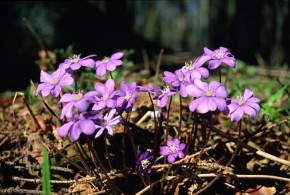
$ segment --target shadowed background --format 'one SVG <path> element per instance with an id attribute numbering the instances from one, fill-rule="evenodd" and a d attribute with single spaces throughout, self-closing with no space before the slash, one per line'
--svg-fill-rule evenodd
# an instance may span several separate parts
<path id="1" fill-rule="evenodd" d="M 23 16 L 28 19 L 44 43 L 47 49 L 66 48 L 69 44 L 73 45 L 75 54 L 81 53 L 83 57 L 94 53 L 101 57 L 110 55 L 118 49 L 135 49 L 135 53 L 132 57 L 134 62 L 142 62 L 142 48 L 146 48 L 150 57 L 159 53 L 160 49 L 164 49 L 165 53 L 190 52 L 197 56 L 203 53 L 203 46 L 212 49 L 224 46 L 229 48 L 236 58 L 243 60 L 250 64 L 257 65 L 257 56 L 262 57 L 265 66 L 277 67 L 288 66 L 289 60 L 290 33 L 289 14 L 289 0 L 270 1 L 248 0 L 239 1 L 223 0 L 212 1 L 208 0 L 180 0 L 176 1 L 93 1 L 71 2 L 0 2 L 0 19 L 1 29 L 0 33 L 1 55 L 1 62 L 0 91 L 14 90 L 24 90 L 29 84 L 29 80 L 39 81 L 40 72 L 35 62 L 38 58 L 39 45 L 23 21 Z"/>

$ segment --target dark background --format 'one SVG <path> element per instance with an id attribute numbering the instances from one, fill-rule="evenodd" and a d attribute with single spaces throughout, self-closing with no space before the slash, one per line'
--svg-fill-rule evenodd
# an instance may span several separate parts
<path id="1" fill-rule="evenodd" d="M 136 52 L 133 57 L 133 61 L 142 62 L 141 48 L 146 48 L 149 54 L 155 55 L 159 53 L 160 49 L 165 49 L 165 53 L 169 53 L 189 51 L 196 55 L 203 54 L 203 47 L 214 49 L 223 46 L 230 48 L 235 57 L 253 65 L 257 65 L 256 54 L 262 56 L 267 67 L 278 67 L 287 66 L 290 60 L 288 55 L 290 43 L 289 0 L 264 1 L 254 0 L 219 0 L 215 1 L 205 0 L 201 1 L 197 0 L 185 1 L 179 0 L 177 1 L 87 1 L 77 2 L 0 2 L 0 20 L 1 28 L 0 33 L 1 61 L 0 92 L 9 90 L 14 91 L 24 90 L 29 84 L 29 80 L 39 81 L 40 70 L 35 62 L 38 58 L 39 45 L 23 21 L 23 17 L 27 17 L 43 41 L 47 49 L 65 48 L 73 43 L 75 53 L 84 56 L 94 54 L 101 56 L 108 56 L 120 49 L 135 49 Z"/>

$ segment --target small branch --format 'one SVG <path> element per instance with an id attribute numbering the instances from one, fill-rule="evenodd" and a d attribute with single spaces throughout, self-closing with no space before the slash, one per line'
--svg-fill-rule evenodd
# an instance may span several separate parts
<path id="1" fill-rule="evenodd" d="M 161 61 L 163 54 L 164 50 L 163 49 L 161 50 L 160 51 L 157 63 L 155 75 L 154 82 L 155 87 L 157 84 L 158 76 L 160 71 Z"/>
<path id="2" fill-rule="evenodd" d="M 240 179 L 268 179 L 277 180 L 281 181 L 290 182 L 290 178 L 286 178 L 277 176 L 269 175 L 248 175 L 239 174 L 235 175 L 232 175 Z M 213 173 L 208 173 L 206 174 L 198 174 L 197 176 L 201 178 L 210 178 L 215 177 L 218 175 Z M 167 176 L 166 178 L 167 180 L 171 180 L 175 178 L 177 176 Z M 221 175 L 224 176 L 229 176 L 228 174 L 226 175 Z"/>
<path id="3" fill-rule="evenodd" d="M 44 194 L 42 193 L 44 192 L 35 190 L 19 189 L 15 189 L 17 188 L 9 187 L 11 188 L 4 189 L 0 189 L 0 194 Z"/>
<path id="4" fill-rule="evenodd" d="M 244 143 L 240 143 L 241 147 L 242 147 L 258 155 L 263 157 L 274 161 L 285 165 L 288 166 L 290 166 L 290 161 L 285 160 L 274 156 L 270 154 L 257 149 L 248 145 Z M 211 128 L 211 129 L 223 137 L 227 139 L 232 142 L 235 142 L 235 140 L 234 138 L 230 136 L 218 129 L 214 127 Z"/>

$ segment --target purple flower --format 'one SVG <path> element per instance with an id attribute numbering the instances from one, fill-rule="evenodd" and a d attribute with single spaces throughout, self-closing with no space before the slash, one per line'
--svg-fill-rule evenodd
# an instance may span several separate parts
<path id="1" fill-rule="evenodd" d="M 163 80 L 167 83 L 171 84 L 174 87 L 178 88 L 179 92 L 179 93 L 182 97 L 186 97 L 187 95 L 186 90 L 185 92 L 185 87 L 191 83 L 190 80 L 190 75 L 188 74 L 184 74 L 181 69 L 177 70 L 176 69 L 175 73 L 172 73 L 168 71 L 164 71 L 164 75 Z"/>
<path id="2" fill-rule="evenodd" d="M 145 173 L 151 173 L 152 162 L 154 158 L 154 156 L 148 151 L 144 152 L 139 152 L 137 157 L 138 159 L 136 165 L 137 163 L 137 171 L 139 175 L 143 175 Z"/>
<path id="3" fill-rule="evenodd" d="M 200 57 L 196 63 L 197 65 L 201 64 L 201 65 L 210 59 L 208 67 L 210 69 L 215 69 L 219 67 L 222 63 L 226 64 L 231 67 L 235 67 L 236 63 L 236 61 L 233 55 L 230 52 L 229 53 L 227 48 L 221 47 L 220 48 L 213 51 L 212 51 L 205 47 L 204 50 L 205 54 Z"/>
<path id="4" fill-rule="evenodd" d="M 138 96 L 138 92 L 136 89 L 136 82 L 132 82 L 129 86 L 125 81 L 122 81 L 120 84 L 120 90 L 117 91 L 117 97 L 118 95 L 117 101 L 117 105 L 121 110 L 124 109 L 126 113 L 130 113 L 132 110 L 133 105 L 136 100 L 137 96 Z"/>
<path id="5" fill-rule="evenodd" d="M 51 75 L 42 70 L 41 71 L 40 81 L 43 82 L 37 86 L 36 94 L 37 96 L 40 90 L 43 97 L 47 96 L 51 93 L 53 97 L 58 97 L 61 91 L 61 87 L 63 86 L 67 86 L 73 84 L 74 80 L 70 74 L 66 73 L 65 69 L 59 68 L 56 71 L 51 74 Z"/>
<path id="6" fill-rule="evenodd" d="M 113 135 L 113 131 L 112 126 L 121 123 L 121 121 L 120 116 L 115 116 L 117 117 L 113 118 L 115 113 L 116 113 L 116 109 L 111 109 L 104 117 L 103 119 L 98 120 L 96 126 L 95 124 L 96 129 L 99 129 L 95 136 L 95 138 L 99 137 L 103 132 L 106 128 L 107 129 L 109 134 L 112 135 Z"/>
<path id="7" fill-rule="evenodd" d="M 197 109 L 199 113 L 206 113 L 209 111 L 214 111 L 218 108 L 220 111 L 224 111 L 227 107 L 226 100 L 228 93 L 225 87 L 220 83 L 216 81 L 212 81 L 208 84 L 200 80 L 196 80 L 195 79 L 194 84 L 186 86 L 186 92 L 190 95 L 197 98 L 198 99 L 193 100 L 190 105 L 189 108 L 192 112 L 196 110 Z"/>
<path id="8" fill-rule="evenodd" d="M 95 62 L 95 66 L 97 70 L 96 69 L 96 74 L 101 77 L 102 75 L 103 77 L 106 73 L 106 70 L 113 71 L 117 68 L 116 67 L 121 65 L 122 63 L 123 62 L 119 59 L 122 58 L 124 54 L 122 52 L 118 52 L 114 54 L 109 58 L 110 57 L 104 57 L 104 59 Z"/>
<path id="9" fill-rule="evenodd" d="M 92 97 L 95 99 L 91 102 L 94 103 L 95 103 L 92 109 L 95 110 L 100 110 L 106 107 L 111 108 L 117 107 L 116 106 L 116 91 L 114 91 L 114 87 L 115 83 L 113 79 L 108 79 L 105 84 L 101 83 L 96 83 L 95 86 L 95 91 L 91 91 L 84 95 L 87 97 Z"/>
<path id="10" fill-rule="evenodd" d="M 258 114 L 260 110 L 260 107 L 258 103 L 260 102 L 260 99 L 255 97 L 253 97 L 253 91 L 246 89 L 243 96 L 239 96 L 235 99 L 231 99 L 231 103 L 228 106 L 229 111 L 231 119 L 232 122 L 236 122 L 241 120 L 244 114 L 247 114 L 253 118 L 251 119 L 255 119 Z"/>
<path id="11" fill-rule="evenodd" d="M 160 149 L 160 154 L 163 156 L 167 156 L 167 159 L 169 163 L 173 163 L 177 157 L 182 158 L 184 157 L 184 153 L 182 151 L 186 146 L 186 144 L 182 143 L 180 145 L 180 140 L 176 138 L 174 139 L 168 139 L 167 142 L 167 146 L 161 146 Z"/>
<path id="12" fill-rule="evenodd" d="M 60 137 L 64 137 L 68 135 L 69 134 L 71 139 L 76 142 L 79 138 L 81 133 L 83 133 L 87 135 L 92 135 L 95 131 L 96 128 L 95 127 L 94 120 L 101 117 L 101 114 L 95 113 L 86 113 L 84 114 L 79 114 L 81 115 L 75 114 L 74 116 L 71 120 L 64 124 L 58 129 L 58 133 Z"/>
<path id="13" fill-rule="evenodd" d="M 188 64 L 188 62 L 185 62 L 185 66 L 183 66 L 181 70 L 185 75 L 187 78 L 189 75 L 191 80 L 200 79 L 203 77 L 205 79 L 207 79 L 209 76 L 209 71 L 205 68 L 200 66 L 204 65 L 202 64 L 197 62 L 199 58 L 193 63 L 191 60 Z"/>
<path id="14" fill-rule="evenodd" d="M 60 103 L 66 102 L 67 103 L 63 108 L 60 117 L 60 119 L 63 119 L 65 115 L 67 119 L 70 119 L 73 115 L 73 110 L 75 111 L 82 112 L 86 111 L 88 107 L 88 101 L 90 98 L 91 97 L 86 97 L 82 95 L 82 93 L 75 94 L 65 93 L 61 98 L 59 102 Z M 73 109 L 75 108 L 76 110 Z"/>
<path id="15" fill-rule="evenodd" d="M 138 86 L 137 85 L 136 90 L 140 92 L 140 91 L 143 92 L 147 92 L 151 94 L 160 93 L 162 92 L 160 88 L 154 87 L 153 86 L 150 82 L 147 87 L 142 86 Z"/>
<path id="16" fill-rule="evenodd" d="M 90 68 L 94 68 L 95 66 L 95 61 L 92 59 L 90 58 L 97 56 L 95 55 L 90 55 L 81 59 L 80 56 L 81 55 L 73 55 L 73 57 L 66 59 L 64 63 L 60 64 L 60 66 L 70 73 L 73 71 L 80 69 L 81 66 L 89 67 Z"/>
<path id="17" fill-rule="evenodd" d="M 160 107 L 165 107 L 169 97 L 175 94 L 176 92 L 177 91 L 173 88 L 168 87 L 170 86 L 165 86 L 163 90 L 159 90 L 161 91 L 158 95 L 158 96 L 153 99 L 158 99 L 157 104 Z"/>

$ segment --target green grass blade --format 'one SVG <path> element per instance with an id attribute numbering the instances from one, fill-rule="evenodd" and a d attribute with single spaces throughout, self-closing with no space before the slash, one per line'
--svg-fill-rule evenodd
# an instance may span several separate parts
<path id="1" fill-rule="evenodd" d="M 43 158 L 42 175 L 42 190 L 44 195 L 50 195 L 51 193 L 50 175 L 50 167 L 48 153 L 47 149 L 44 145 L 43 150 Z"/>

